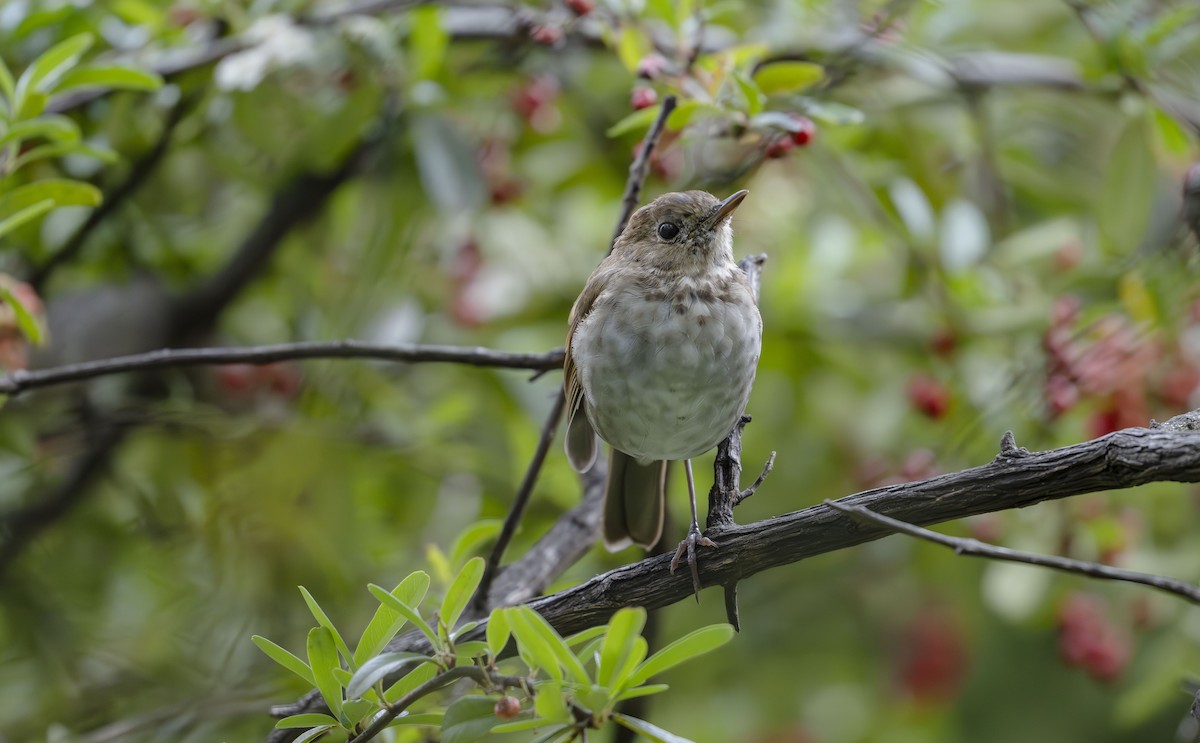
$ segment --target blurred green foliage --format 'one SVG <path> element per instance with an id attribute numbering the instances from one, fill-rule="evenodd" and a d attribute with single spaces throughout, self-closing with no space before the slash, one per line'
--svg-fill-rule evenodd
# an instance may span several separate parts
<path id="1" fill-rule="evenodd" d="M 652 166 L 647 195 L 686 188 L 752 191 L 736 220 L 738 253 L 768 253 L 761 302 L 766 338 L 743 449 L 748 473 L 777 449 L 775 473 L 737 515 L 746 523 L 876 485 L 974 466 L 991 458 L 1005 429 L 1030 448 L 1056 447 L 1200 406 L 1200 311 L 1195 238 L 1179 224 L 1181 180 L 1198 153 L 1200 9 L 1188 2 L 861 2 L 786 0 L 748 4 L 618 0 L 520 6 L 524 26 L 507 6 L 421 6 L 339 16 L 335 2 L 202 0 L 65 3 L 12 0 L 0 6 L 0 82 L 10 136 L 19 79 L 49 52 L 87 33 L 95 44 L 68 54 L 85 70 L 158 69 L 171 73 L 161 91 L 116 91 L 53 113 L 15 106 L 43 123 L 0 191 L 57 183 L 109 194 L 168 136 L 163 159 L 33 294 L 48 308 L 50 339 L 29 361 L 40 366 L 162 343 L 139 329 L 164 309 L 136 303 L 146 282 L 179 297 L 221 270 L 279 193 L 301 175 L 333 171 L 365 140 L 377 139 L 354 176 L 285 240 L 199 343 L 246 344 L 349 337 L 542 351 L 562 344 L 570 303 L 608 245 L 632 152 L 657 109 L 630 105 L 635 88 L 682 99 Z M 326 361 L 170 372 L 148 386 L 136 375 L 23 395 L 0 410 L 0 508 L 7 514 L 42 501 L 89 446 L 89 420 L 120 420 L 129 432 L 82 498 L 5 565 L 0 580 L 0 731 L 11 741 L 261 740 L 273 724 L 264 710 L 310 689 L 254 649 L 252 633 L 298 649 L 312 624 L 293 594 L 303 584 L 348 637 L 360 634 L 378 607 L 362 590 L 431 566 L 443 584 L 466 556 L 430 551 L 481 520 L 502 518 L 534 448 L 560 378 L 445 366 Z M 759 575 L 740 586 L 743 630 L 729 645 L 663 680 L 672 685 L 642 716 L 694 740 L 785 743 L 1172 740 L 1189 704 L 1180 679 L 1200 673 L 1198 609 L 1134 586 L 1098 584 L 1018 566 L 959 559 L 939 548 L 895 537 Z M 1200 495 L 1190 486 L 1159 484 L 980 517 L 945 528 L 1004 544 L 1200 580 Z M 21 279 L 45 264 L 85 222 L 94 199 L 39 213 L 1 236 L 0 271 Z M 578 480 L 554 450 L 510 554 L 517 555 L 579 498 Z M 658 645 L 725 618 L 720 596 L 660 612 Z M 552 588 L 561 588 L 638 557 L 594 550 Z M 0 330 L 0 359 L 10 367 L 25 357 L 16 317 Z M 219 58 L 174 72 L 176 62 L 209 49 Z M 121 313 L 88 306 L 105 287 Z"/>

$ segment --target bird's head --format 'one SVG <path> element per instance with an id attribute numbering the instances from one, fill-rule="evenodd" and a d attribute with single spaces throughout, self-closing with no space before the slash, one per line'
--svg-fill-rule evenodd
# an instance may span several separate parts
<path id="1" fill-rule="evenodd" d="M 694 190 L 664 194 L 636 211 L 618 239 L 613 251 L 619 256 L 657 269 L 687 273 L 704 271 L 711 267 L 733 262 L 731 216 L 749 192 L 741 190 L 722 200 L 704 191 Z"/>

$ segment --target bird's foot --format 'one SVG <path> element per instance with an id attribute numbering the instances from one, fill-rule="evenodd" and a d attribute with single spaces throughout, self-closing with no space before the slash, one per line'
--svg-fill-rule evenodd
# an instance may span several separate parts
<path id="1" fill-rule="evenodd" d="M 688 536 L 680 542 L 670 566 L 671 574 L 675 573 L 683 556 L 686 552 L 688 567 L 689 565 L 696 600 L 699 604 L 700 583 L 698 573 L 696 554 L 697 546 L 717 548 L 718 544 L 703 535 L 697 523 L 693 521 L 689 530 Z"/>

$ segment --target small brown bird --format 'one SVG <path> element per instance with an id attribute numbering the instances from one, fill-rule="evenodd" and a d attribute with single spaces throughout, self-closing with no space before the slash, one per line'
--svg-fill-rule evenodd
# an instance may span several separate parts
<path id="1" fill-rule="evenodd" d="M 608 548 L 615 551 L 634 543 L 649 549 L 659 540 L 663 528 L 667 463 L 684 459 L 691 506 L 691 526 L 672 563 L 673 572 L 686 551 L 698 593 L 695 545 L 717 546 L 701 534 L 698 524 L 695 489 L 690 459 L 712 449 L 732 431 L 747 403 L 760 354 L 762 324 L 751 285 L 733 259 L 730 217 L 749 192 L 742 190 L 722 201 L 702 190 L 665 194 L 634 213 L 606 259 L 593 272 L 571 311 L 565 365 L 567 417 L 566 453 L 576 471 L 588 471 L 597 456 L 596 433 L 612 447 L 605 497 L 603 535 Z"/>

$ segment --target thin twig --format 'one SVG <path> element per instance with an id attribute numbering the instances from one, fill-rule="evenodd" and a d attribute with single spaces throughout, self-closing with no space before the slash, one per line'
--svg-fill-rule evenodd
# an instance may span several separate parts
<path id="1" fill-rule="evenodd" d="M 523 515 L 565 407 L 565 390 L 560 387 L 550 413 L 542 428 L 541 438 L 504 522 L 501 533 L 488 558 L 483 577 L 477 590 L 474 602 L 477 611 L 485 611 L 492 581 L 496 574 L 505 551 Z M 666 120 L 676 105 L 676 97 L 667 95 L 658 114 L 643 141 L 642 147 L 631 163 L 622 202 L 623 208 L 610 243 L 609 252 L 624 229 L 638 202 L 642 185 L 645 179 L 650 155 L 663 131 Z M 561 367 L 563 359 L 559 357 L 557 365 Z"/>
<path id="2" fill-rule="evenodd" d="M 658 115 L 644 139 L 630 167 L 622 202 L 622 212 L 612 236 L 608 253 L 612 249 L 639 203 L 641 191 L 650 159 L 665 126 L 667 119 L 676 106 L 677 100 L 674 95 L 669 95 L 664 98 Z"/>
<path id="3" fill-rule="evenodd" d="M 528 690 L 532 685 L 531 680 L 523 677 L 489 674 L 484 668 L 463 665 L 455 667 L 440 673 L 414 689 L 389 706 L 375 717 L 370 725 L 361 733 L 350 739 L 349 743 L 365 743 L 379 735 L 403 711 L 421 698 L 440 689 L 461 678 L 471 678 L 486 688 L 522 688 Z"/>
<path id="4" fill-rule="evenodd" d="M 563 352 L 559 350 L 542 353 L 513 353 L 480 347 L 408 344 L 375 344 L 352 340 L 316 341 L 233 348 L 228 347 L 176 349 L 163 349 L 150 352 L 30 371 L 18 370 L 0 377 L 0 394 L 14 395 L 27 390 L 62 384 L 114 374 L 153 369 L 238 363 L 267 364 L 286 360 L 363 358 L 410 363 L 423 362 L 447 362 L 473 366 L 518 369 L 551 370 L 562 366 Z"/>
<path id="5" fill-rule="evenodd" d="M 732 505 L 736 506 L 754 494 L 761 486 L 772 471 L 774 466 L 777 452 L 772 450 L 760 474 L 750 486 L 740 491 L 737 497 Z"/>
<path id="6" fill-rule="evenodd" d="M 1091 562 L 1056 556 L 1025 552 L 988 544 L 972 538 L 959 538 L 942 534 L 877 513 L 865 507 L 845 504 L 826 499 L 825 504 L 867 522 L 876 524 L 901 533 L 952 548 L 959 555 L 976 556 L 1043 567 L 1097 579 L 1131 582 L 1152 587 L 1184 598 L 1194 603 L 1200 603 L 1200 587 L 1186 582 L 1163 576 L 1126 570 Z"/>

